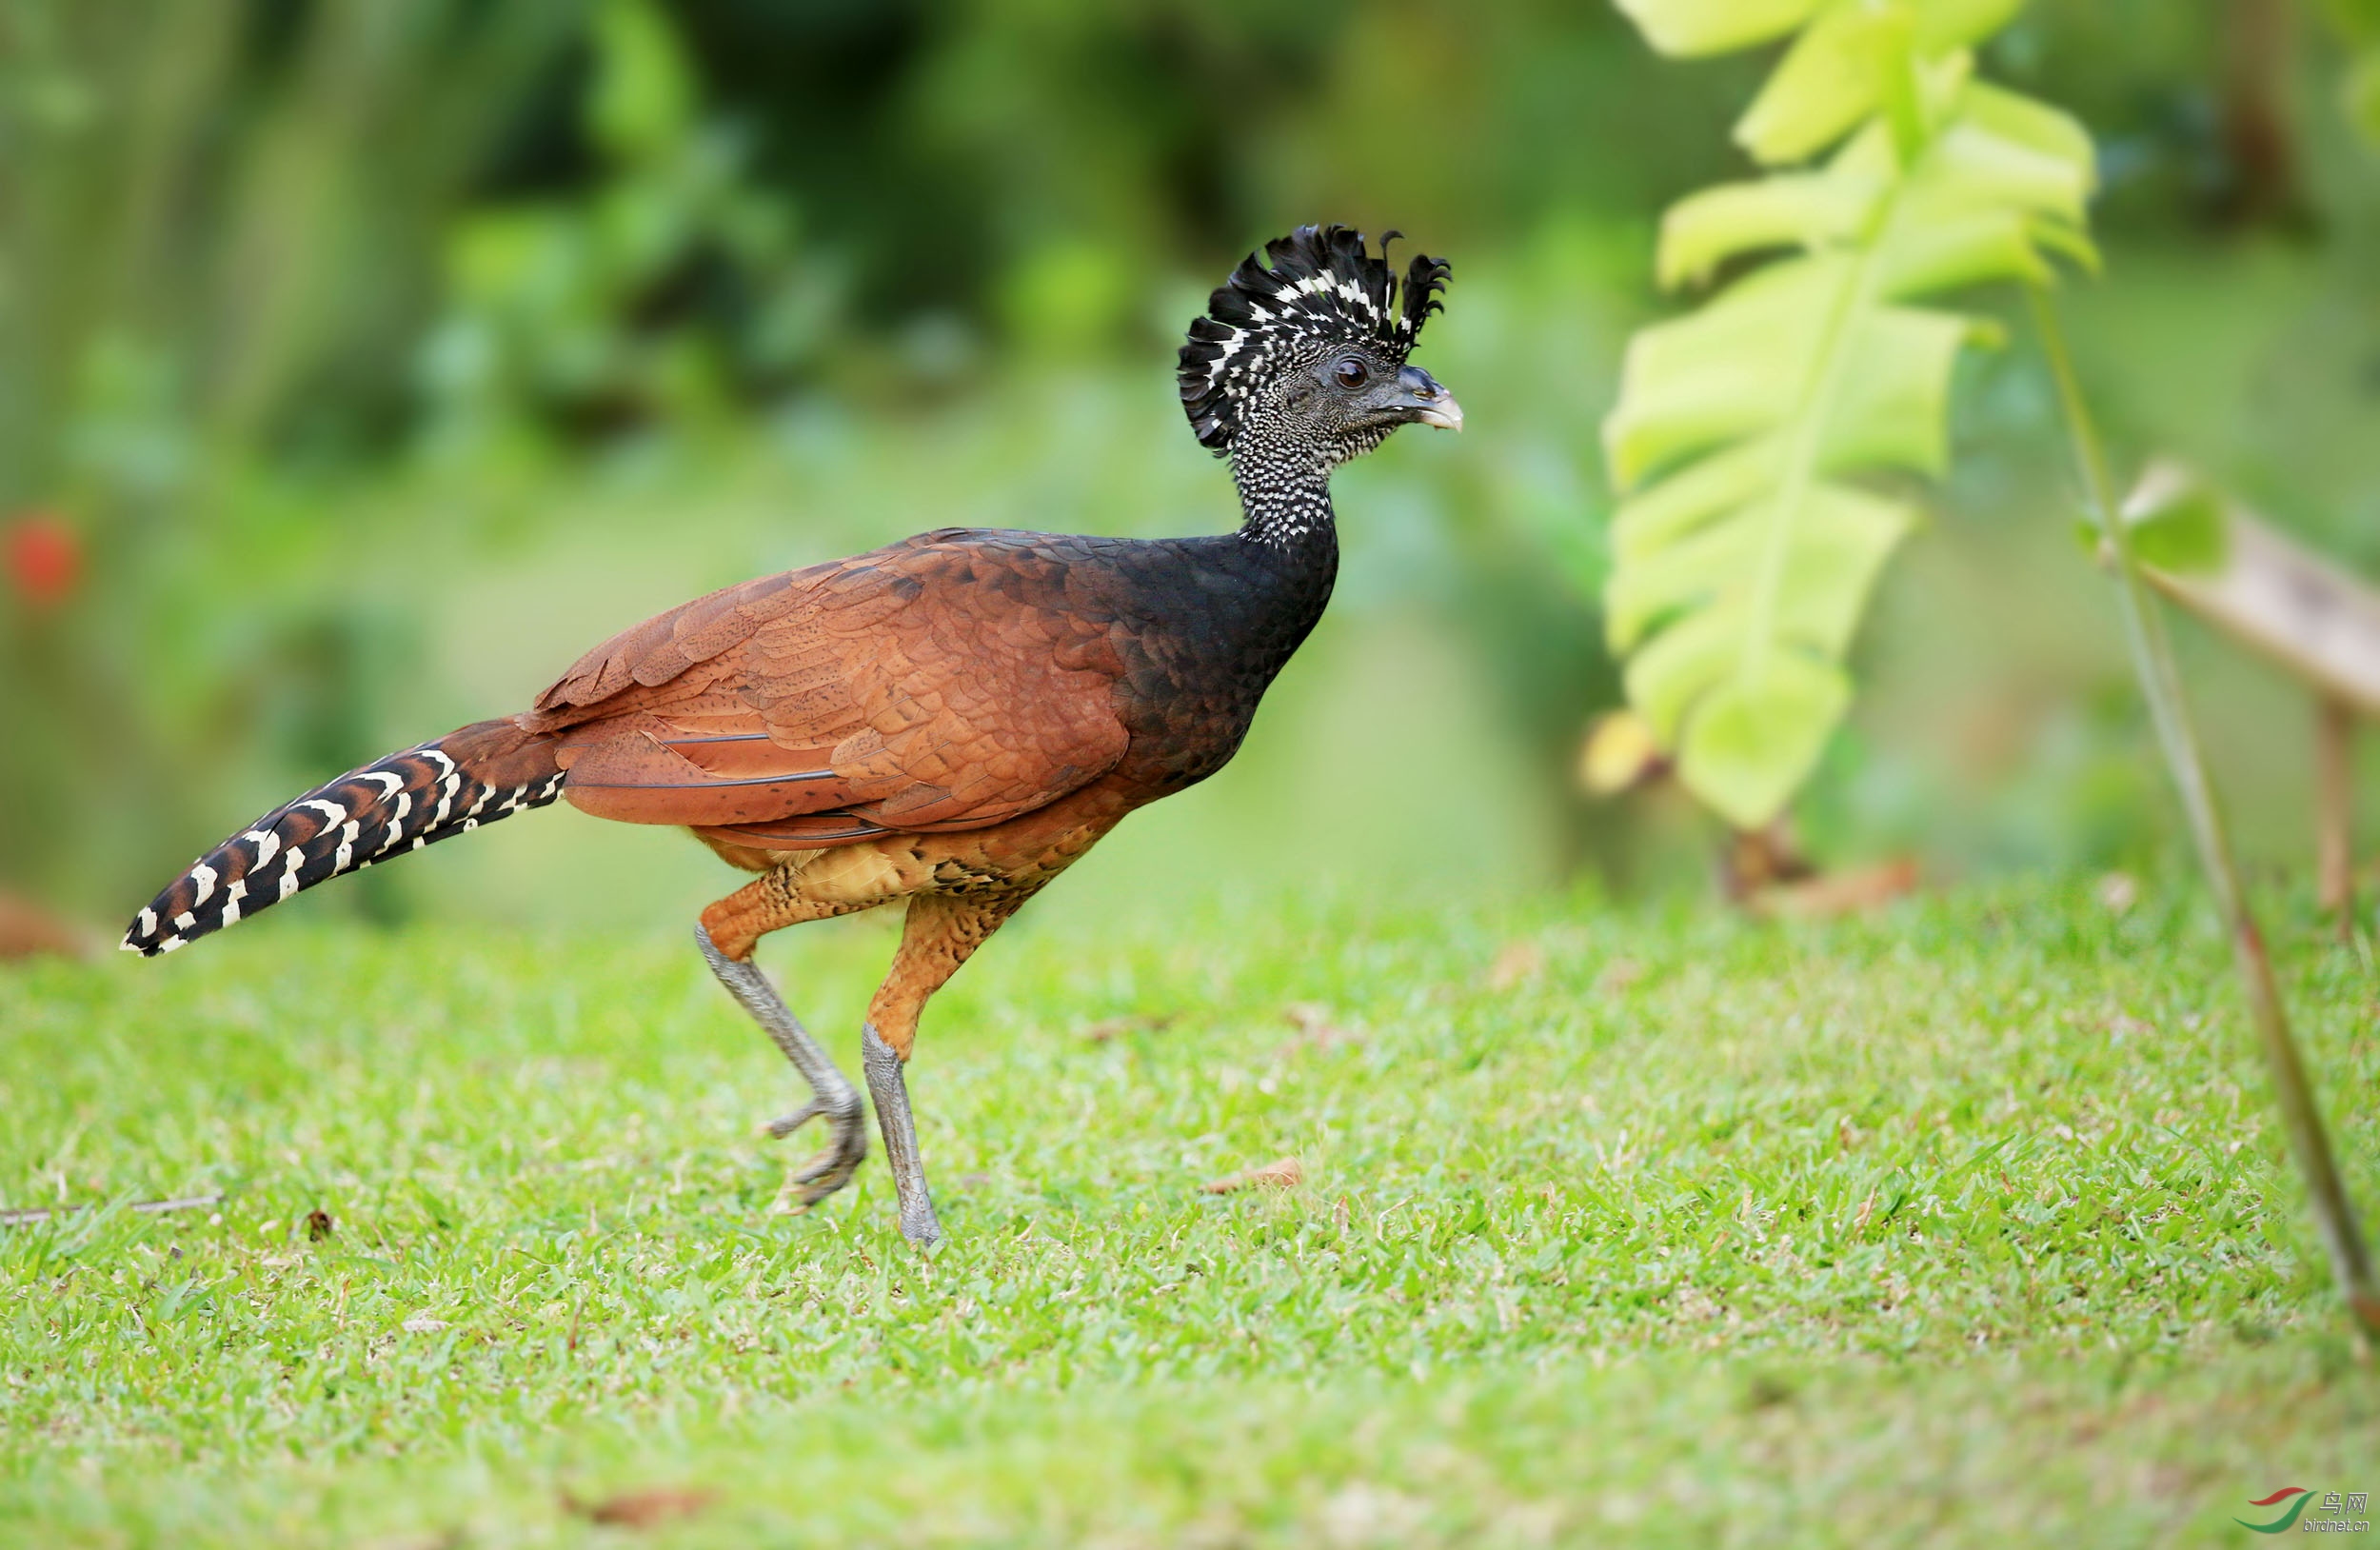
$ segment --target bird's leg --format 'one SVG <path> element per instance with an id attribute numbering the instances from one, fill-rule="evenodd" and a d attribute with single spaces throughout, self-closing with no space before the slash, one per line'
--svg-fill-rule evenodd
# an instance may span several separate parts
<path id="1" fill-rule="evenodd" d="M 901 1231 L 919 1247 L 929 1247 L 941 1239 L 941 1231 L 924 1177 L 902 1061 L 870 1022 L 863 1026 L 862 1039 L 863 1070 L 883 1136 L 887 1159 L 893 1174 Z"/>
<path id="2" fill-rule="evenodd" d="M 697 941 L 716 977 L 771 1038 L 810 1087 L 812 1098 L 800 1108 L 768 1123 L 769 1134 L 782 1138 L 814 1118 L 825 1117 L 829 1127 L 826 1144 L 818 1155 L 793 1175 L 792 1182 L 803 1187 L 802 1203 L 810 1205 L 843 1185 L 865 1156 L 866 1143 L 863 1108 L 857 1091 L 786 1007 L 755 963 L 727 957 L 713 942 L 707 928 L 696 926 Z"/>
<path id="3" fill-rule="evenodd" d="M 863 1027 L 863 1063 L 894 1179 L 902 1235 L 922 1249 L 942 1237 L 924 1175 L 904 1074 L 922 1007 L 977 947 L 1028 898 L 1033 889 L 1021 888 L 985 896 L 918 894 L 909 901 L 902 940 L 887 977 L 871 1003 L 868 1021 Z"/>

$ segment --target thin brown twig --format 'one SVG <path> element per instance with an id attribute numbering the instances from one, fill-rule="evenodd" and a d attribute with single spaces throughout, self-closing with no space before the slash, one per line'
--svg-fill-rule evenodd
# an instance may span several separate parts
<path id="1" fill-rule="evenodd" d="M 125 1209 L 137 1214 L 156 1214 L 212 1206 L 221 1203 L 224 1198 L 220 1191 L 198 1196 L 130 1202 Z M 65 1206 L 0 1209 L 0 1227 L 38 1223 L 61 1216 L 95 1208 L 89 1203 L 64 1205 Z"/>

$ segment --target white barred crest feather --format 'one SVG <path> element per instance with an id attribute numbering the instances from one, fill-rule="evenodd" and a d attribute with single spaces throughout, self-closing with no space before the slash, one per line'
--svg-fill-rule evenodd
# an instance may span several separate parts
<path id="1" fill-rule="evenodd" d="M 1266 245 L 1262 261 L 1252 252 L 1211 296 L 1207 312 L 1193 322 L 1180 353 L 1179 387 L 1186 413 L 1201 445 L 1221 456 L 1231 451 L 1247 400 L 1291 352 L 1301 354 L 1336 344 L 1359 345 L 1389 365 L 1402 365 L 1429 314 L 1442 308 L 1438 294 L 1452 270 L 1445 261 L 1418 254 L 1409 264 L 1401 289 L 1386 256 L 1387 244 L 1401 233 L 1385 232 L 1378 254 L 1368 253 L 1364 234 L 1343 225 L 1305 226 Z"/>

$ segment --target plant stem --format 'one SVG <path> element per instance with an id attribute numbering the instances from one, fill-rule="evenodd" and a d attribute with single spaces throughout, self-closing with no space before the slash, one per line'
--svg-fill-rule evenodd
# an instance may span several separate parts
<path id="1" fill-rule="evenodd" d="M 2380 1287 L 2291 1034 L 2264 942 L 2247 900 L 2193 725 L 2161 612 L 2144 582 L 2121 516 L 2102 444 L 2080 390 L 2061 328 L 2046 290 L 2036 285 L 2028 290 L 2078 466 L 2087 505 L 2113 562 L 2118 605 L 2130 656 L 2150 708 L 2162 751 L 2188 817 L 2204 870 L 2231 942 L 2249 1009 L 2275 1088 L 2292 1155 L 2308 1188 L 2316 1222 L 2349 1310 L 2368 1339 L 2380 1342 Z"/>
<path id="2" fill-rule="evenodd" d="M 2334 916 L 2340 941 L 2353 940 L 2353 760 L 2354 712 L 2350 704 L 2326 691 L 2317 696 L 2315 710 L 2315 757 L 2317 783 L 2318 903 Z"/>

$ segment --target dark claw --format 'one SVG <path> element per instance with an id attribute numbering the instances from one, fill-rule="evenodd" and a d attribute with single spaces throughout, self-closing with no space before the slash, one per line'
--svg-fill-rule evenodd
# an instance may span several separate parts
<path id="1" fill-rule="evenodd" d="M 803 1206 L 814 1204 L 844 1185 L 867 1154 L 865 1109 L 855 1100 L 846 1107 L 832 1107 L 817 1100 L 786 1118 L 788 1131 L 803 1121 L 823 1113 L 828 1120 L 830 1128 L 824 1148 L 791 1175 L 791 1183 L 802 1186 L 800 1193 Z"/>

